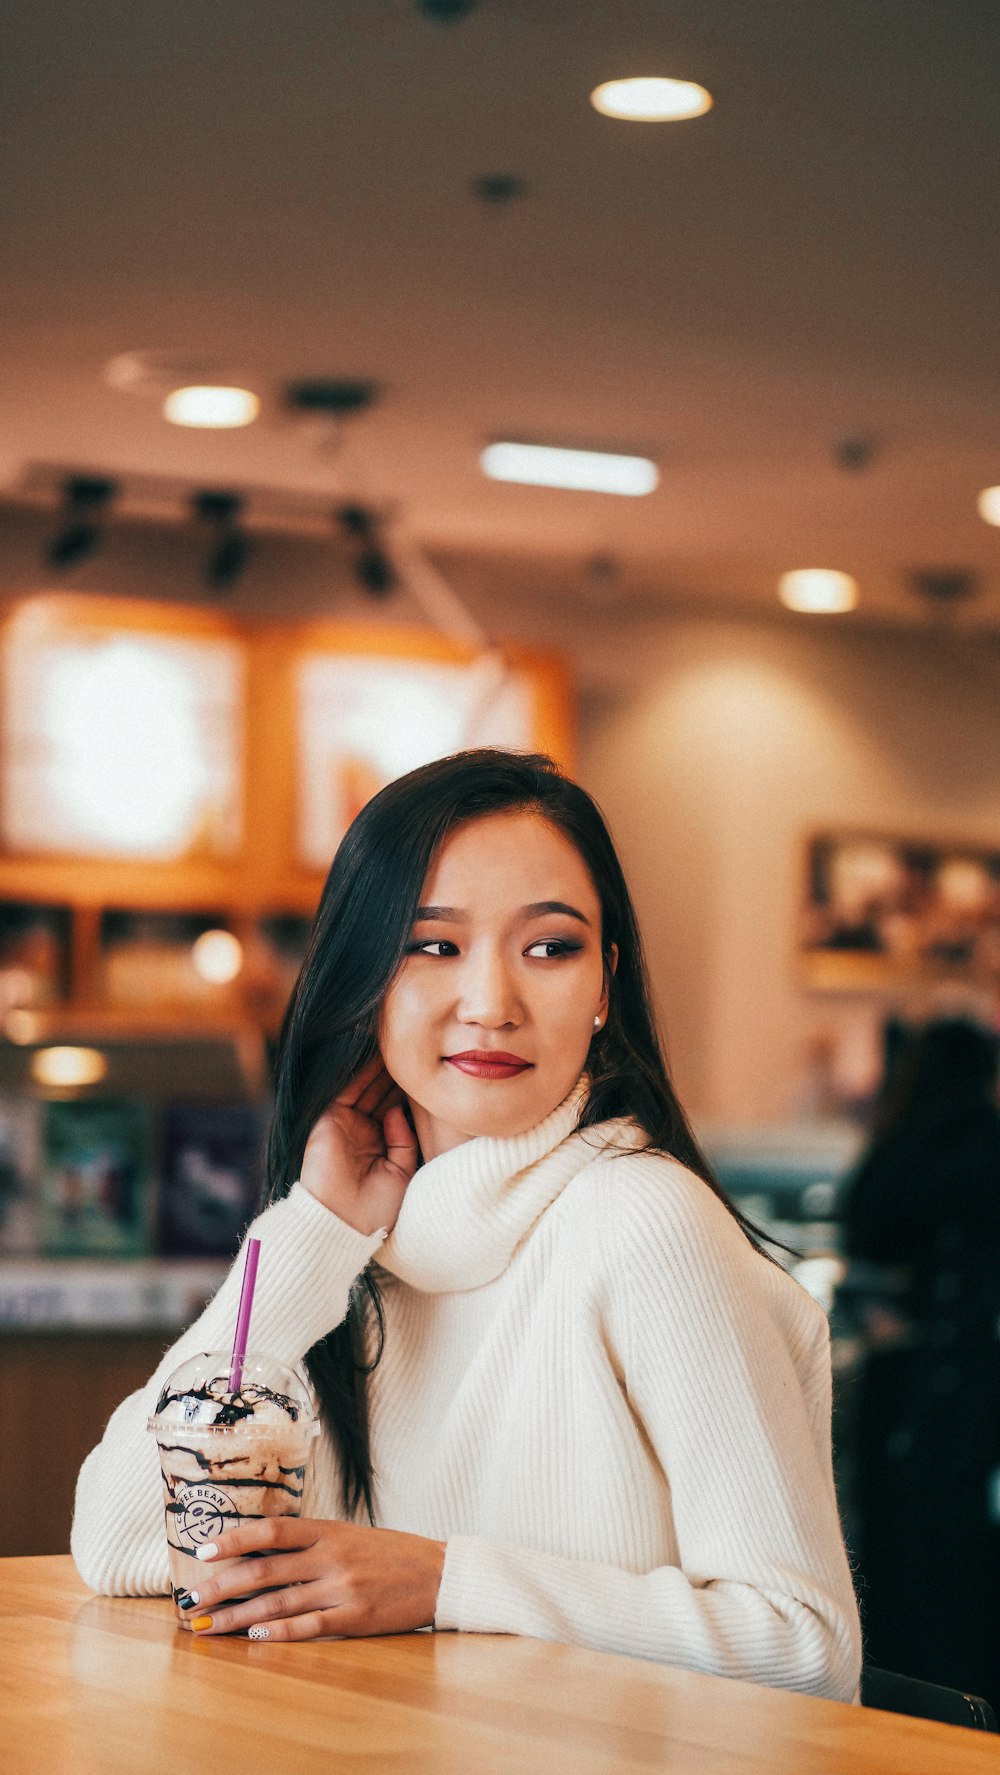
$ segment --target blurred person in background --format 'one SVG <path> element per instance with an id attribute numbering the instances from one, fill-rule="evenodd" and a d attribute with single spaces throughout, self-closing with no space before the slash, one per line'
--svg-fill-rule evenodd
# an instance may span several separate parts
<path id="1" fill-rule="evenodd" d="M 913 1035 L 902 1053 L 895 1052 L 870 1143 L 849 1182 L 843 1215 L 849 1291 L 856 1304 L 867 1349 L 856 1403 L 855 1500 L 866 1660 L 874 1664 L 1000 1700 L 1000 1112 L 997 1103 L 999 1045 L 995 1036 L 966 1018 L 938 1018 Z"/>

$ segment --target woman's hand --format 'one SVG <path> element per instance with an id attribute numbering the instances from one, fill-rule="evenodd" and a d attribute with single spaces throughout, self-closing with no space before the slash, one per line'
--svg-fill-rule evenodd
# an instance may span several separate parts
<path id="1" fill-rule="evenodd" d="M 326 1636 L 349 1637 L 407 1632 L 432 1624 L 444 1561 L 445 1543 L 406 1533 L 323 1520 L 277 1517 L 252 1520 L 219 1536 L 213 1556 L 221 1560 L 252 1553 L 262 1555 L 252 1561 L 242 1560 L 213 1577 L 211 1563 L 204 1563 L 189 1604 L 184 1605 L 185 1623 L 196 1633 L 221 1634 L 259 1629 L 252 1637 L 288 1641 Z M 245 1595 L 250 1587 L 257 1593 L 249 1600 L 233 1604 L 228 1599 Z M 204 1546 L 198 1556 L 203 1563 L 210 1548 Z"/>
<path id="2" fill-rule="evenodd" d="M 387 1072 L 380 1056 L 376 1056 L 350 1083 L 319 1118 L 308 1136 L 300 1176 L 302 1185 L 337 1216 L 361 1233 L 370 1234 L 383 1227 L 389 1232 L 395 1224 L 406 1189 L 419 1163 L 418 1142 L 403 1109 L 404 1096 Z"/>

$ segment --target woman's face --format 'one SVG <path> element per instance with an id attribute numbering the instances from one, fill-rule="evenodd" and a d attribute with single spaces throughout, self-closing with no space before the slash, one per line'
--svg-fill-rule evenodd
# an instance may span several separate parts
<path id="1" fill-rule="evenodd" d="M 387 1071 L 408 1097 L 425 1161 L 475 1135 L 511 1136 L 533 1127 L 562 1101 L 583 1071 L 597 1016 L 604 1020 L 607 1004 L 602 955 L 600 901 L 588 871 L 576 848 L 544 816 L 512 811 L 472 820 L 458 828 L 443 844 L 427 876 L 404 960 L 385 998 L 378 1036 Z"/>

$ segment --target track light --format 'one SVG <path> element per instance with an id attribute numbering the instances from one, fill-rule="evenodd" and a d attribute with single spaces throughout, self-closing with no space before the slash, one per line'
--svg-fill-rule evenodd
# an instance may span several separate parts
<path id="1" fill-rule="evenodd" d="M 374 598 L 378 599 L 388 595 L 394 588 L 396 581 L 395 573 L 391 560 L 382 550 L 374 547 L 363 551 L 358 558 L 356 565 L 356 573 L 359 585 Z"/>
<path id="2" fill-rule="evenodd" d="M 192 505 L 195 517 L 208 531 L 212 539 L 206 565 L 206 577 L 209 584 L 220 591 L 230 588 L 245 569 L 251 550 L 251 541 L 239 521 L 246 502 L 240 494 L 224 490 L 204 490 L 193 494 Z"/>
<path id="3" fill-rule="evenodd" d="M 107 477 L 85 476 L 72 476 L 63 483 L 62 523 L 46 552 L 47 563 L 53 569 L 66 570 L 75 566 L 94 553 L 100 542 L 105 511 L 118 492 L 117 483 Z"/>
<path id="4" fill-rule="evenodd" d="M 367 508 L 357 504 L 346 504 L 334 513 L 335 520 L 354 547 L 354 575 L 362 590 L 372 598 L 380 599 L 386 596 L 394 589 L 397 582 L 397 574 L 391 557 L 380 541 L 378 517 Z"/>
<path id="5" fill-rule="evenodd" d="M 375 529 L 374 515 L 365 507 L 355 504 L 349 504 L 339 508 L 335 516 L 349 537 L 368 543 L 374 539 Z"/>

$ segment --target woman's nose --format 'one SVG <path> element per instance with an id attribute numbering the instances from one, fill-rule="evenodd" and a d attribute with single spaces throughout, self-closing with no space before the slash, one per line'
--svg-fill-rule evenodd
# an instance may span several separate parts
<path id="1" fill-rule="evenodd" d="M 468 957 L 463 968 L 458 1010 L 459 1021 L 494 1028 L 523 1021 L 523 1010 L 511 973 L 502 956 L 488 953 Z"/>

